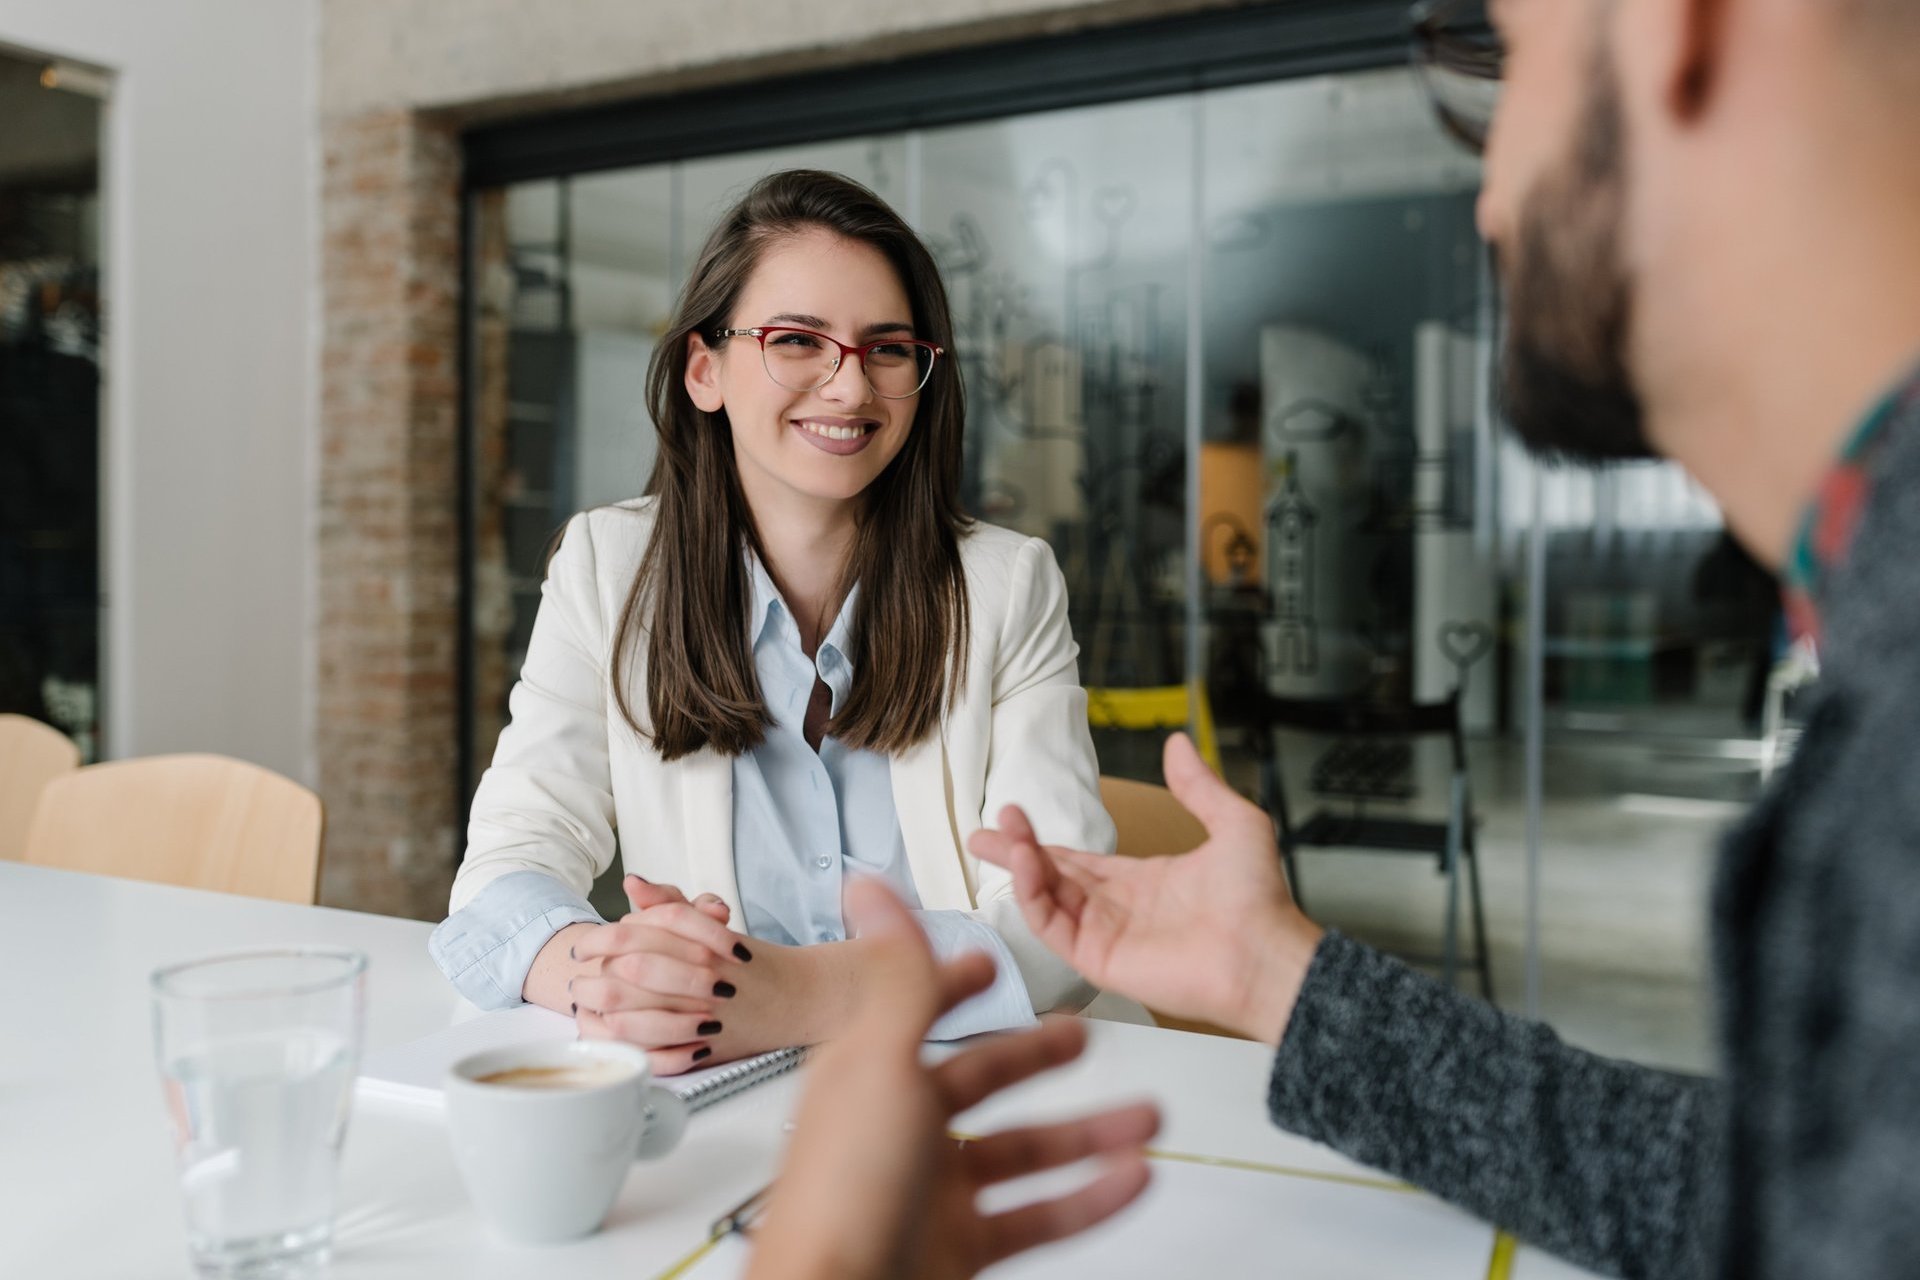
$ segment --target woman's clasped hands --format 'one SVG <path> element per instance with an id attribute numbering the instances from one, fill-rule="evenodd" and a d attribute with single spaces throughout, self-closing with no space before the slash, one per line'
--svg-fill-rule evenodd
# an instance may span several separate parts
<path id="1" fill-rule="evenodd" d="M 629 875 L 623 882 L 632 910 L 623 919 L 580 931 L 568 954 L 580 969 L 567 983 L 567 996 L 583 1039 L 618 1039 L 647 1048 L 656 1074 L 669 1075 L 809 1040 L 804 1019 L 794 1017 L 802 984 L 800 950 L 752 939 L 728 928 L 729 908 L 716 894 L 702 894 L 690 901 L 678 888 Z"/>
<path id="2" fill-rule="evenodd" d="M 727 928 L 730 910 L 717 895 L 705 894 L 690 902 L 679 889 L 630 875 L 622 882 L 633 910 L 622 919 L 582 931 L 568 953 L 583 968 L 566 986 L 582 1038 L 622 1040 L 648 1049 L 656 1074 L 675 1075 L 714 1058 L 733 1018 L 732 1009 L 742 989 L 751 987 L 754 956 L 749 940 Z"/>

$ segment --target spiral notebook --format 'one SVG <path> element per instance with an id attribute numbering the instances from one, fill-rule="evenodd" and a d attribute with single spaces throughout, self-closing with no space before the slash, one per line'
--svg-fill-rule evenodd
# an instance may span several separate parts
<path id="1" fill-rule="evenodd" d="M 577 1037 L 573 1019 L 538 1006 L 524 1005 L 474 1017 L 413 1041 L 365 1054 L 356 1084 L 357 1096 L 364 1100 L 438 1109 L 444 1105 L 443 1080 L 451 1065 L 476 1052 Z M 795 1067 L 804 1058 L 804 1047 L 792 1047 L 660 1080 L 695 1111 L 781 1075 Z"/>

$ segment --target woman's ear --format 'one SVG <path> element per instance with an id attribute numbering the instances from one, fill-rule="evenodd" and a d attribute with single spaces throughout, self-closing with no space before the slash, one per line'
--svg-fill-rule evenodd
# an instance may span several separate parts
<path id="1" fill-rule="evenodd" d="M 724 406 L 724 397 L 719 384 L 719 353 L 709 347 L 702 336 L 696 333 L 688 336 L 688 352 L 684 375 L 684 384 L 690 398 L 697 408 L 708 413 L 718 413 Z"/>

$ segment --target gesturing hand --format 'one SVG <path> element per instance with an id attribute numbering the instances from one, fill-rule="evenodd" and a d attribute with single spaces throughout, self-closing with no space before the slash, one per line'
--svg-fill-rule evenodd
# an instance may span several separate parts
<path id="1" fill-rule="evenodd" d="M 1184 733 L 1169 738 L 1164 752 L 1164 772 L 1173 794 L 1207 828 L 1208 840 L 1187 855 L 1123 859 L 1039 844 L 1023 812 L 1011 805 L 1001 813 L 1001 829 L 976 831 L 968 843 L 974 855 L 1011 870 L 1023 916 L 1036 936 L 1089 980 L 1169 1013 L 1211 1021 L 1271 1044 L 1278 1044 L 1321 932 L 1295 908 L 1282 875 L 1270 821 L 1264 811 L 1237 795 L 1207 768 Z"/>
<path id="2" fill-rule="evenodd" d="M 1069 1122 L 1002 1132 L 962 1146 L 946 1134 L 951 1118 L 1004 1088 L 1078 1056 L 1085 1044 L 1085 1025 L 1071 1019 L 1049 1020 L 1036 1030 L 992 1040 L 929 1068 L 920 1061 L 921 1040 L 938 1016 L 992 983 L 992 962 L 976 954 L 937 968 L 920 928 L 897 898 L 878 881 L 861 880 L 847 893 L 846 918 L 863 939 L 880 942 L 875 979 L 847 1034 L 816 1053 L 775 1193 L 757 1238 L 749 1280 L 961 1280 L 1010 1255 L 1080 1232 L 1119 1211 L 1143 1190 L 1149 1176 L 1140 1146 L 1158 1130 L 1155 1108 L 1144 1103 Z M 982 1215 L 976 1202 L 983 1187 L 1095 1156 L 1107 1157 L 1108 1171 L 1074 1193 L 992 1215 Z"/>

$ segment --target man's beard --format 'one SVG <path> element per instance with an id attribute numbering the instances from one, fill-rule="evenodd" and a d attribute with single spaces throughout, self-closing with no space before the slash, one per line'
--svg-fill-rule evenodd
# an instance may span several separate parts
<path id="1" fill-rule="evenodd" d="M 1577 151 L 1569 163 L 1544 178 L 1520 212 L 1517 244 L 1504 265 L 1509 313 L 1503 365 L 1503 412 L 1509 424 L 1532 452 L 1550 460 L 1597 462 L 1655 456 L 1644 432 L 1644 413 L 1625 361 L 1632 297 L 1619 242 L 1624 211 L 1623 124 L 1612 62 L 1603 50 L 1597 60 Z"/>

